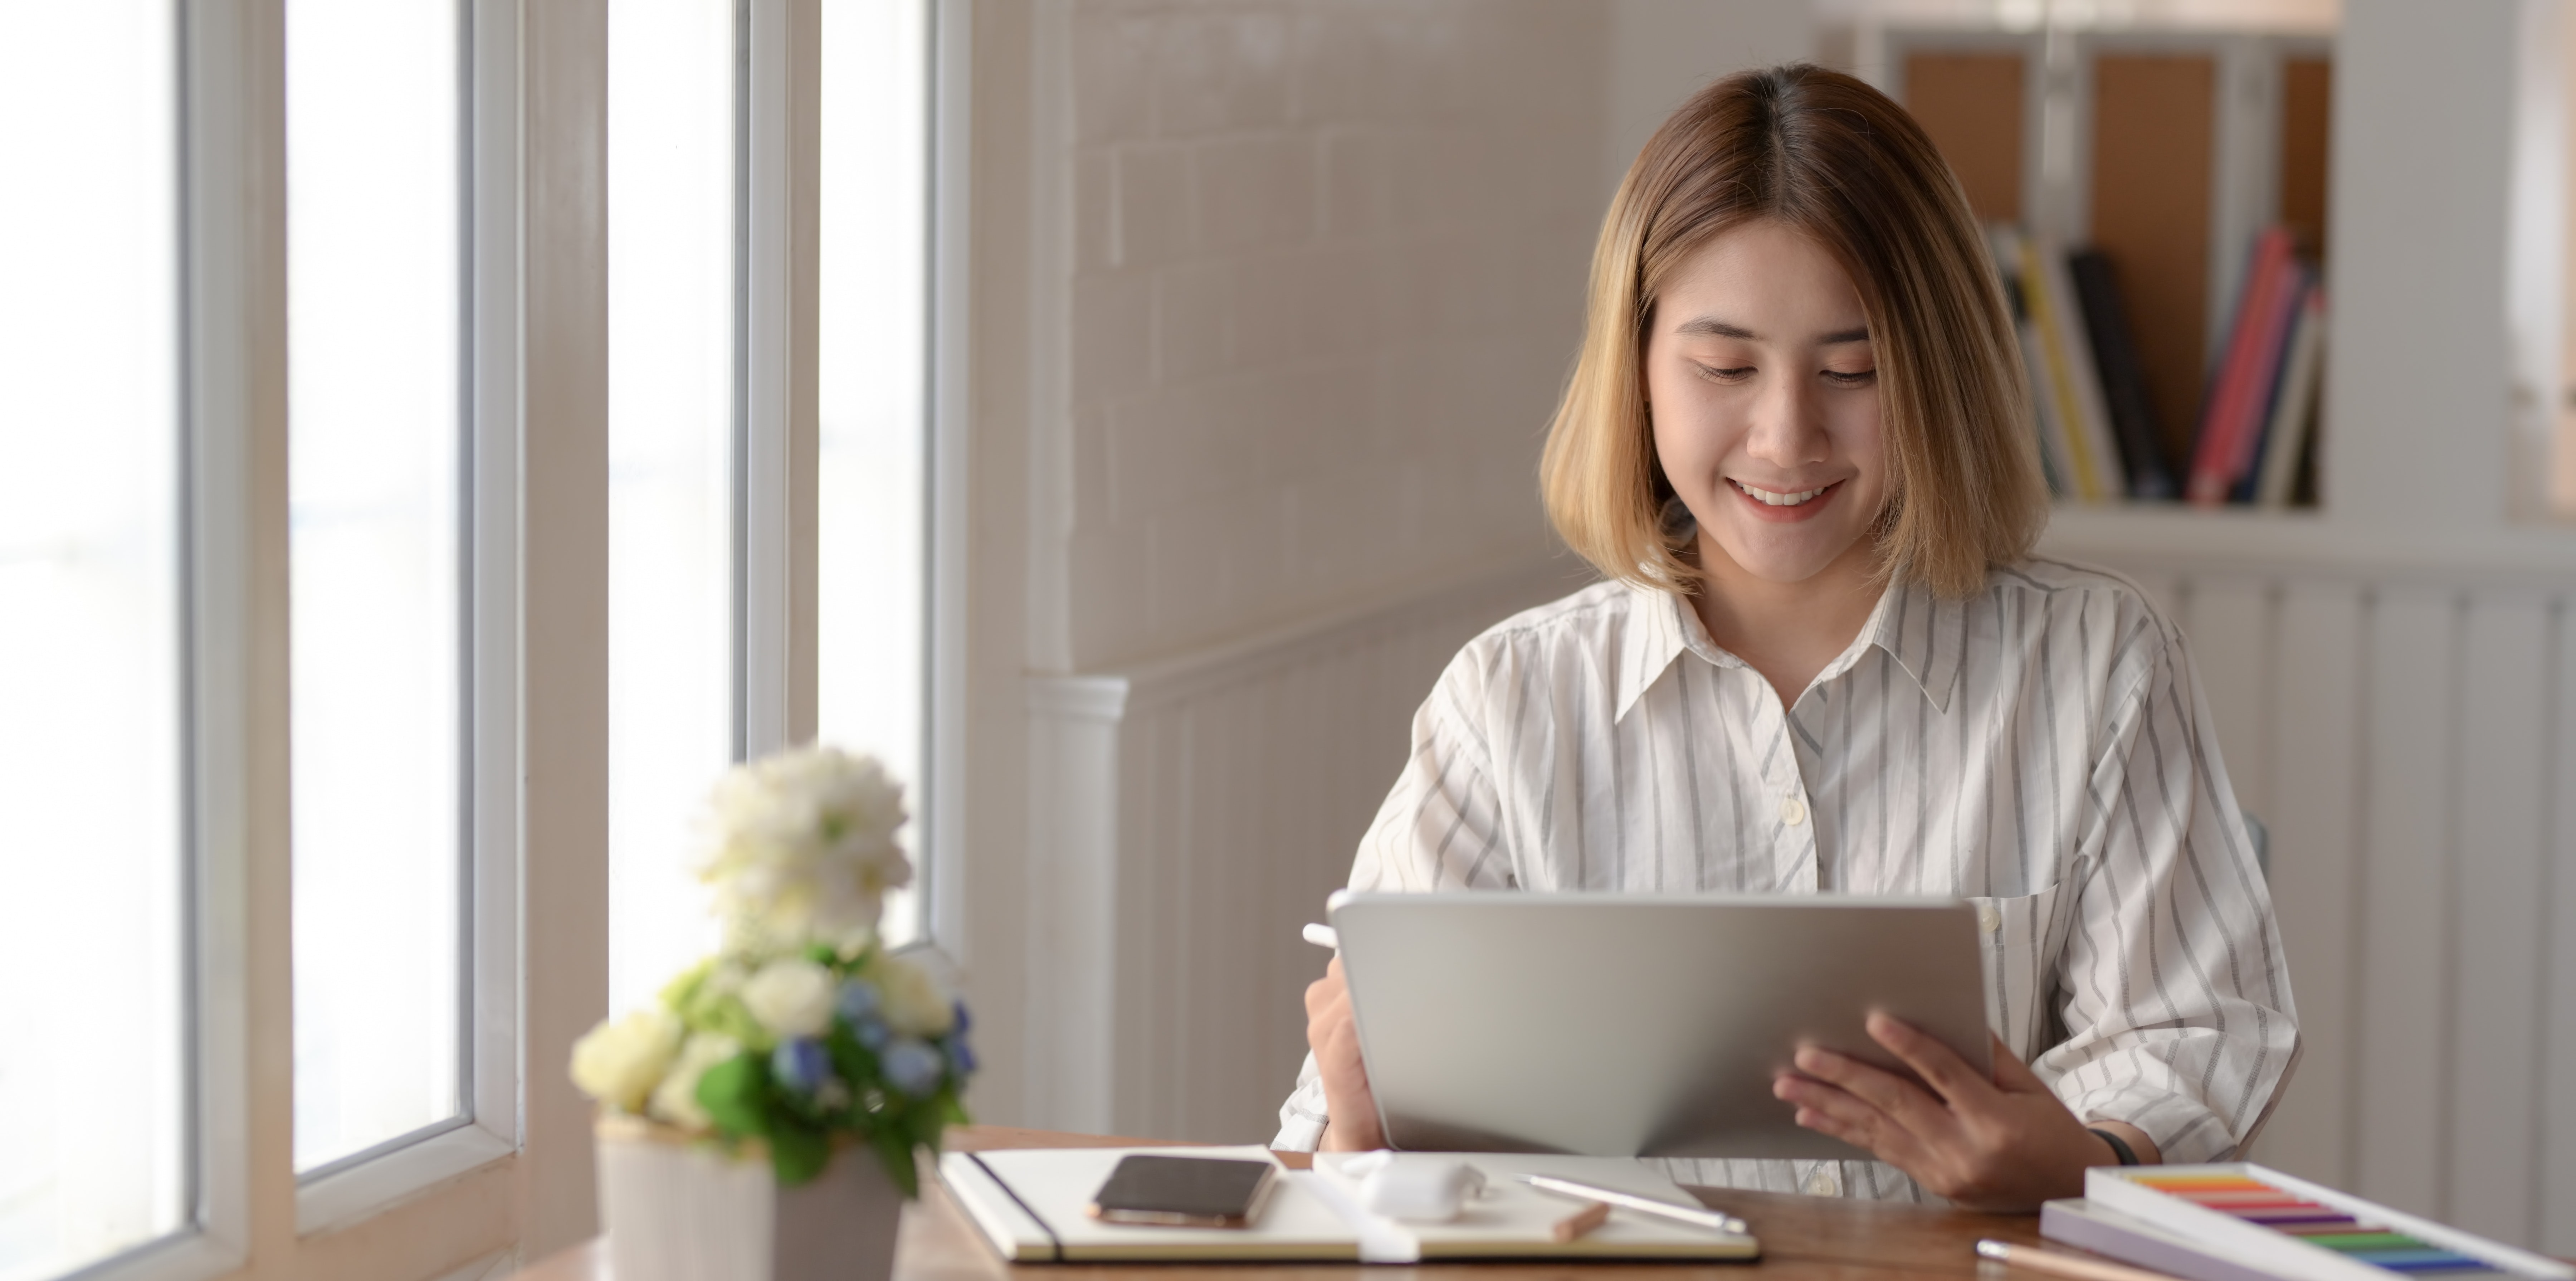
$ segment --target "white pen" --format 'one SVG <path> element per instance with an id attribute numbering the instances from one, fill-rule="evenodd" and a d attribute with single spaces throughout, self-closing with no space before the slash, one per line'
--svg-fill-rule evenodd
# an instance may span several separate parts
<path id="1" fill-rule="evenodd" d="M 1338 933 L 1333 927 L 1318 923 L 1309 923 L 1303 927 L 1301 934 L 1304 941 L 1319 947 L 1339 951 Z"/>
<path id="2" fill-rule="evenodd" d="M 1616 1190 L 1545 1175 L 1519 1175 L 1520 1180 L 1542 1190 L 1616 1206 L 1625 1209 L 1732 1235 L 1746 1235 L 1749 1227 L 1743 1220 L 1719 1211 L 1676 1205 Z"/>

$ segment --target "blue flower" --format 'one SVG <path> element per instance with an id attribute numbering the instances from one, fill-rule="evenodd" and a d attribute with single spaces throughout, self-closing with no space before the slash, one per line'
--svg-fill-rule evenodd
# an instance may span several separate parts
<path id="1" fill-rule="evenodd" d="M 962 1079 L 973 1074 L 978 1068 L 978 1061 L 967 1040 L 961 1034 L 948 1039 L 945 1046 L 950 1064 L 955 1075 Z"/>
<path id="2" fill-rule="evenodd" d="M 798 1094 L 811 1095 L 831 1076 L 830 1058 L 821 1044 L 813 1039 L 800 1037 L 782 1041 L 774 1049 L 771 1061 L 772 1076 L 784 1087 Z"/>
<path id="3" fill-rule="evenodd" d="M 968 1009 L 962 1000 L 953 1002 L 953 1022 L 951 1030 L 952 1035 L 961 1037 L 971 1028 L 972 1024 Z"/>
<path id="4" fill-rule="evenodd" d="M 938 1089 L 947 1067 L 941 1054 L 922 1041 L 904 1037 L 889 1044 L 881 1056 L 881 1067 L 887 1082 L 905 1094 L 917 1098 L 927 1097 Z"/>
<path id="5" fill-rule="evenodd" d="M 859 1017 L 850 1021 L 851 1032 L 855 1040 L 872 1051 L 882 1051 L 890 1037 L 890 1031 L 882 1020 L 871 1014 Z"/>
<path id="6" fill-rule="evenodd" d="M 855 1026 L 862 1020 L 876 1013 L 881 1004 L 881 995 L 873 985 L 857 979 L 852 979 L 843 983 L 837 993 L 835 1003 L 837 1011 L 842 1018 Z"/>

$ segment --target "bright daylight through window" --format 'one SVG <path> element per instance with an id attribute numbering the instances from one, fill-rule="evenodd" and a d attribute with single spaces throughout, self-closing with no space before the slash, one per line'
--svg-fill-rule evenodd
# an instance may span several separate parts
<path id="1" fill-rule="evenodd" d="M 822 6 L 819 335 L 818 739 L 876 756 L 905 788 L 914 820 L 904 838 L 918 869 L 912 889 L 888 896 L 881 929 L 898 946 L 926 933 L 920 890 L 926 885 L 924 732 L 926 662 L 926 424 L 930 16 L 928 0 L 825 0 Z"/>
<path id="2" fill-rule="evenodd" d="M 610 343 L 610 1008 L 623 1011 L 651 1000 L 664 980 L 713 946 L 717 936 L 690 868 L 697 805 L 734 754 L 732 466 L 735 425 L 735 5 L 732 0 L 620 0 L 609 7 Z"/>
<path id="3" fill-rule="evenodd" d="M 462 800 L 461 310 L 460 17 L 456 0 L 288 0 L 287 50 L 295 1007 L 295 1164 L 304 1173 L 463 1117 Z"/>
<path id="4" fill-rule="evenodd" d="M 8 886 L 0 902 L 0 1054 L 0 1280 L 17 1281 L 67 1272 L 181 1228 L 189 1218 L 183 872 L 180 499 L 175 6 L 165 0 L 89 0 L 76 4 L 19 4 L 0 10 L 0 171 L 12 192 L 47 192 L 0 206 L 0 532 L 0 824 Z"/>

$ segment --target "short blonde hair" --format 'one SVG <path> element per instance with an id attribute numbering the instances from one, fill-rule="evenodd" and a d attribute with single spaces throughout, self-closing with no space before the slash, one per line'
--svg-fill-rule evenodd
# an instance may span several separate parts
<path id="1" fill-rule="evenodd" d="M 1955 178 L 1919 125 L 1897 104 L 1854 77 L 1809 65 L 1791 65 L 1739 73 L 1708 86 L 1662 125 L 1631 166 L 1608 211 L 1591 266 L 1587 326 L 1577 363 L 1549 433 L 1541 466 L 1544 501 L 1559 535 L 1607 576 L 1682 593 L 1701 580 L 1661 516 L 1673 490 L 1656 458 L 1642 381 L 1642 353 L 1660 290 L 1690 255 L 1728 227 L 1770 217 L 1809 234 L 1839 260 L 1860 294 L 1873 340 L 1891 477 L 1876 532 L 1881 576 L 1922 583 L 1953 599 L 1982 589 L 1990 567 L 2024 558 L 2048 516 L 2015 328 L 1981 233 Z"/>

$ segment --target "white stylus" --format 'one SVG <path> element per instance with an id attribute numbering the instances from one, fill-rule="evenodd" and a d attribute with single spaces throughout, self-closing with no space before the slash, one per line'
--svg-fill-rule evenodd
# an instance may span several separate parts
<path id="1" fill-rule="evenodd" d="M 1749 1231 L 1745 1221 L 1719 1211 L 1679 1206 L 1616 1190 L 1550 1176 L 1525 1174 L 1517 1176 L 1520 1180 L 1544 1191 L 1607 1204 L 1656 1217 L 1733 1235 L 1745 1235 Z"/>
<path id="2" fill-rule="evenodd" d="M 1301 934 L 1304 941 L 1319 947 L 1339 951 L 1338 933 L 1333 927 L 1318 923 L 1309 923 L 1303 927 Z"/>

